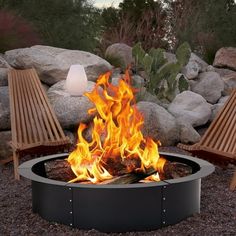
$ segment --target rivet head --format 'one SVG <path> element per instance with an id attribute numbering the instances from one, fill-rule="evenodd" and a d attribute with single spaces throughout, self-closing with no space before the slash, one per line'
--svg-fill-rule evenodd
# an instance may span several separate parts
<path id="1" fill-rule="evenodd" d="M 163 198 L 164 202 L 166 199 L 164 196 Z"/>
<path id="2" fill-rule="evenodd" d="M 68 189 L 71 190 L 71 188 Z"/>
<path id="3" fill-rule="evenodd" d="M 71 198 L 69 201 L 72 202 Z"/>
<path id="4" fill-rule="evenodd" d="M 165 220 L 164 222 L 163 220 L 163 224 L 166 224 Z"/>
<path id="5" fill-rule="evenodd" d="M 165 208 L 164 210 L 163 208 L 163 212 L 166 212 Z"/>
<path id="6" fill-rule="evenodd" d="M 70 223 L 70 226 L 72 226 L 72 223 Z"/>
<path id="7" fill-rule="evenodd" d="M 72 214 L 72 211 L 70 211 L 70 214 Z"/>
<path id="8" fill-rule="evenodd" d="M 166 189 L 166 186 L 163 187 Z"/>

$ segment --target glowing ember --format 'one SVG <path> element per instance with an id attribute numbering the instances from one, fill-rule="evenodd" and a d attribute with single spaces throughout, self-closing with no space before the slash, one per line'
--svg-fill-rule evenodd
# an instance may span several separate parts
<path id="1" fill-rule="evenodd" d="M 116 173 L 113 169 L 112 164 L 126 166 L 125 173 L 138 172 L 145 172 L 149 168 L 153 168 L 160 172 L 163 168 L 165 160 L 159 157 L 158 148 L 159 141 L 155 142 L 150 138 L 144 138 L 141 129 L 144 122 L 142 115 L 137 109 L 134 103 L 134 96 L 133 91 L 130 85 L 130 78 L 127 70 L 124 78 L 120 80 L 117 87 L 109 83 L 110 72 L 100 76 L 94 89 L 91 93 L 84 93 L 94 104 L 96 107 L 88 111 L 90 114 L 97 113 L 93 121 L 92 141 L 88 142 L 82 135 L 83 131 L 88 127 L 81 122 L 78 129 L 78 141 L 76 149 L 69 155 L 68 160 L 74 173 L 77 177 L 69 182 L 86 181 L 90 181 L 96 183 L 113 178 Z M 159 181 L 158 173 L 149 177 L 148 180 Z"/>

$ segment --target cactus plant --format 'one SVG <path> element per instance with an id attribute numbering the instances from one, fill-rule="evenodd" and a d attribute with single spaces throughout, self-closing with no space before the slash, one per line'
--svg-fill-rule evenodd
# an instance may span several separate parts
<path id="1" fill-rule="evenodd" d="M 188 43 L 184 43 L 177 48 L 176 54 L 177 62 L 167 63 L 164 54 L 164 50 L 159 48 L 157 49 L 152 48 L 147 54 L 141 46 L 141 43 L 137 43 L 132 49 L 132 53 L 135 60 L 135 64 L 136 68 L 142 68 L 145 72 L 148 77 L 147 86 L 147 91 L 155 95 L 161 100 L 165 100 L 172 101 L 176 94 L 176 90 L 181 92 L 185 90 L 189 87 L 187 80 L 182 76 L 178 78 L 176 77 L 181 70 L 188 62 L 191 52 L 190 47 Z"/>

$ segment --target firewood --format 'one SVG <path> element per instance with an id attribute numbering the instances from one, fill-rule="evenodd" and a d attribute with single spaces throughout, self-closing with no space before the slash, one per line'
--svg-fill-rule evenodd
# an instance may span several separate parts
<path id="1" fill-rule="evenodd" d="M 136 183 L 143 179 L 144 179 L 149 176 L 156 173 L 156 170 L 152 168 L 149 168 L 146 173 L 133 173 L 127 174 L 120 176 L 118 176 L 109 180 L 104 181 L 98 184 L 104 184 L 108 185 L 113 184 L 129 184 Z"/>
<path id="2" fill-rule="evenodd" d="M 57 160 L 48 161 L 44 163 L 46 175 L 49 179 L 51 179 L 68 182 L 70 180 L 76 178 L 76 176 L 71 169 L 70 164 L 65 160 L 61 159 L 57 159 Z"/>
<path id="3" fill-rule="evenodd" d="M 178 162 L 174 162 L 166 161 L 165 166 L 164 164 L 163 172 L 160 173 L 160 179 L 163 180 L 174 179 L 186 176 L 192 174 L 192 167 L 186 164 Z"/>
<path id="4" fill-rule="evenodd" d="M 183 163 L 166 161 L 163 172 L 159 173 L 161 181 L 162 180 L 174 179 L 190 175 L 192 172 L 192 168 L 189 166 Z M 150 168 L 145 172 L 147 173 L 133 173 L 127 174 L 120 176 L 118 176 L 112 179 L 101 182 L 100 184 L 129 184 L 136 183 L 143 179 L 156 173 L 156 169 Z"/>
<path id="5" fill-rule="evenodd" d="M 114 176 L 118 176 L 133 172 L 141 167 L 141 161 L 140 159 L 135 157 L 131 157 L 123 159 L 120 157 L 105 157 L 107 158 L 103 158 L 102 161 L 103 166 L 110 174 Z"/>
<path id="6" fill-rule="evenodd" d="M 140 163 L 136 161 L 138 159 L 131 159 L 128 161 L 121 164 L 111 160 L 114 160 L 110 157 L 109 164 L 110 171 L 112 166 L 111 163 L 115 164 L 115 171 L 112 172 L 120 175 L 115 177 L 109 180 L 104 181 L 98 184 L 127 184 L 136 183 L 142 180 L 151 175 L 156 173 L 156 170 L 152 168 L 147 169 L 145 174 L 140 172 L 138 173 L 135 172 L 127 173 L 129 167 L 133 168 L 137 165 L 139 168 Z M 69 163 L 65 160 L 59 160 L 55 160 L 49 161 L 44 164 L 45 168 L 46 176 L 51 179 L 68 182 L 76 177 L 71 168 Z M 160 179 L 165 180 L 178 178 L 186 176 L 192 173 L 192 168 L 184 163 L 166 161 L 163 172 L 159 173 Z M 79 182 L 85 184 L 90 183 L 86 181 L 84 182 Z"/>

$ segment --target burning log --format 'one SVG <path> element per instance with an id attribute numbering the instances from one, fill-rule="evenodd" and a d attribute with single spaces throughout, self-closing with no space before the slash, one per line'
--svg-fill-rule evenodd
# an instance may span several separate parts
<path id="1" fill-rule="evenodd" d="M 174 179 L 186 176 L 192 174 L 192 168 L 189 166 L 183 163 L 166 161 L 163 170 L 163 172 L 159 173 L 160 176 L 160 180 L 163 180 Z M 147 173 L 133 173 L 127 174 L 113 178 L 113 179 L 105 181 L 99 184 L 129 184 L 136 183 L 156 173 L 156 169 L 150 168 L 145 172 Z"/>
<path id="2" fill-rule="evenodd" d="M 135 163 L 139 166 L 140 162 L 135 162 L 135 159 L 131 159 L 130 162 L 126 163 L 125 162 L 119 165 L 117 165 L 121 162 L 114 163 L 112 164 L 118 164 L 114 167 L 113 174 L 118 173 L 121 175 L 108 180 L 104 181 L 98 184 L 129 184 L 136 183 L 156 173 L 156 169 L 150 168 L 144 173 L 127 173 L 129 165 L 133 168 Z M 47 177 L 51 179 L 62 181 L 68 181 L 72 179 L 77 178 L 71 169 L 71 168 L 69 163 L 65 160 L 54 160 L 45 163 L 45 169 Z M 190 175 L 192 172 L 192 168 L 184 163 L 166 161 L 163 170 L 163 172 L 159 173 L 161 181 L 162 180 L 174 179 Z M 89 183 L 88 181 L 83 183 Z M 111 168 L 111 165 L 108 166 Z"/>
<path id="3" fill-rule="evenodd" d="M 59 160 L 54 160 L 44 163 L 45 168 L 46 176 L 51 179 L 60 181 L 64 181 L 68 182 L 70 180 L 75 178 L 76 177 L 72 170 L 70 165 L 67 161 L 62 159 L 57 159 Z"/>

